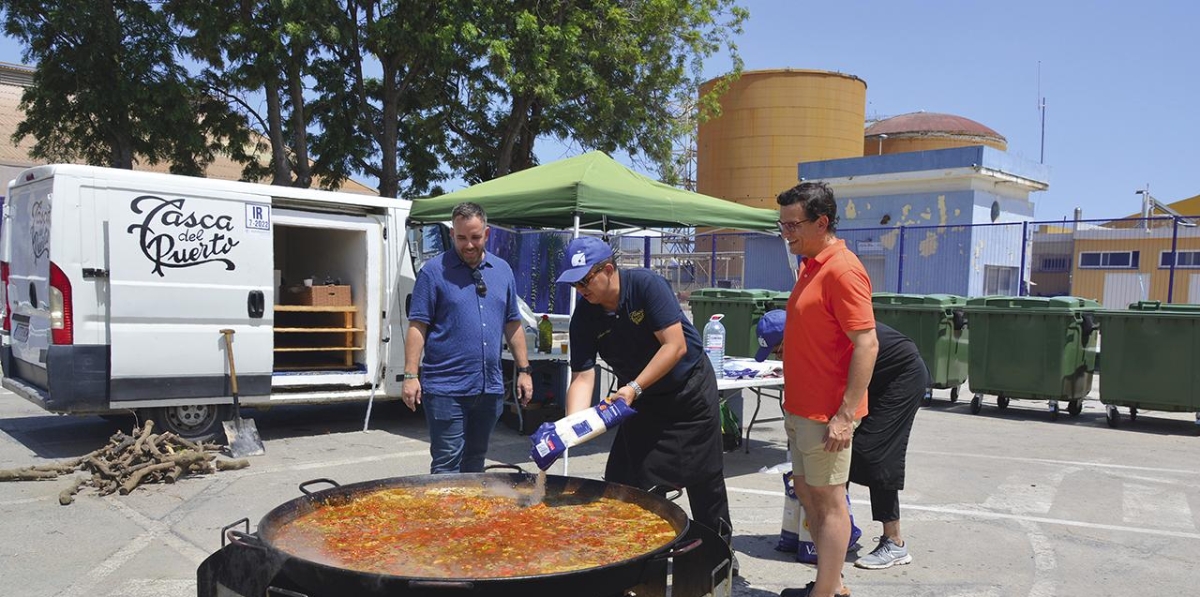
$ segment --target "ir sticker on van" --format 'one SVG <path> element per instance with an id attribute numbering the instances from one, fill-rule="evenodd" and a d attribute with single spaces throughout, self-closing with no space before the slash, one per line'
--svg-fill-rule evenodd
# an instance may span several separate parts
<path id="1" fill-rule="evenodd" d="M 267 204 L 248 203 L 246 206 L 246 220 L 245 225 L 246 229 L 253 231 L 265 231 L 269 232 L 271 229 L 271 206 Z"/>

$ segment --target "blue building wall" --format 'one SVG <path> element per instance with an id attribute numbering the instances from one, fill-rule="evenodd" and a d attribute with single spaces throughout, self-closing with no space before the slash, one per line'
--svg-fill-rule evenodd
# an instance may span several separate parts
<path id="1" fill-rule="evenodd" d="M 838 234 L 861 259 L 871 275 L 875 290 L 918 294 L 943 293 L 977 296 L 998 288 L 1017 294 L 1021 282 L 1015 279 L 1028 248 L 1023 223 L 1033 219 L 1033 205 L 1029 201 L 977 190 L 939 190 L 934 182 L 930 191 L 861 196 L 839 191 L 838 204 L 840 219 Z M 1044 165 L 1031 163 L 988 146 L 970 147 L 802 163 L 798 169 L 803 180 L 844 179 L 860 176 L 980 167 L 1039 181 L 1048 179 L 1048 170 Z M 960 177 L 954 186 L 963 187 Z"/>

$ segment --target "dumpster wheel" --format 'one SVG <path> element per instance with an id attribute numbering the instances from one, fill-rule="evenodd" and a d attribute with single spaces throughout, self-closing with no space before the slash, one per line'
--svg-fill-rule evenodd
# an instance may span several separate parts
<path id="1" fill-rule="evenodd" d="M 1106 422 L 1110 428 L 1119 428 L 1119 413 L 1116 407 L 1109 404 L 1106 408 Z"/>
<path id="2" fill-rule="evenodd" d="M 1136 422 L 1138 414 L 1137 407 L 1130 407 L 1129 412 L 1130 422 Z"/>
<path id="3" fill-rule="evenodd" d="M 1068 413 L 1072 416 L 1078 416 L 1082 412 L 1083 406 L 1083 400 L 1073 400 L 1068 403 Z"/>
<path id="4" fill-rule="evenodd" d="M 1010 403 L 1010 399 L 1005 396 L 998 396 L 997 401 L 997 408 L 1000 410 L 1006 410 Z"/>
<path id="5" fill-rule="evenodd" d="M 959 398 L 959 388 L 960 387 L 956 386 L 950 389 L 950 401 L 953 403 L 957 402 Z"/>
<path id="6" fill-rule="evenodd" d="M 982 394 L 975 394 L 972 399 L 970 403 L 970 410 L 972 414 L 977 414 L 981 411 L 982 407 Z"/>

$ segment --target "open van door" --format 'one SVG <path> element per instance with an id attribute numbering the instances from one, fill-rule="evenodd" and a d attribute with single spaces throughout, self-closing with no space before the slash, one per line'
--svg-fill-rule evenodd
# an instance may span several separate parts
<path id="1" fill-rule="evenodd" d="M 19 377 L 30 384 L 45 389 L 48 385 L 47 364 L 51 338 L 52 299 L 50 286 L 51 266 L 50 246 L 52 194 L 49 181 L 17 188 L 9 199 L 8 213 L 10 220 L 5 226 L 9 255 L 6 298 L 12 360 L 4 374 L 10 377 Z"/>
<path id="2" fill-rule="evenodd" d="M 270 394 L 273 359 L 273 307 L 275 300 L 271 207 L 261 196 L 209 190 L 202 196 L 182 186 L 156 189 L 110 188 L 106 239 L 110 294 L 108 319 L 111 351 L 111 401 L 113 408 L 221 404 L 230 402 L 227 359 L 221 329 L 233 329 L 239 392 L 245 398 Z M 175 424 L 208 425 L 214 408 L 184 414 Z M 117 181 L 103 181 L 116 187 Z"/>

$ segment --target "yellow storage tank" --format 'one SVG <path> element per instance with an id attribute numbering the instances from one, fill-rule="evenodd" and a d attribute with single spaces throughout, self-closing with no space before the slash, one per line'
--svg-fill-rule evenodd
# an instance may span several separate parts
<path id="1" fill-rule="evenodd" d="M 776 69 L 744 72 L 720 98 L 722 115 L 699 126 L 697 145 L 697 190 L 701 193 L 756 207 L 776 209 L 775 196 L 798 183 L 797 165 L 801 162 L 862 156 L 867 83 L 853 75 L 817 70 Z M 707 93 L 719 81 L 715 79 L 701 85 L 701 93 Z"/>
<path id="2" fill-rule="evenodd" d="M 863 155 L 877 155 L 983 145 L 1006 151 L 1006 139 L 994 130 L 973 120 L 956 115 L 928 112 L 915 112 L 887 118 L 874 123 L 864 131 L 864 142 Z"/>

